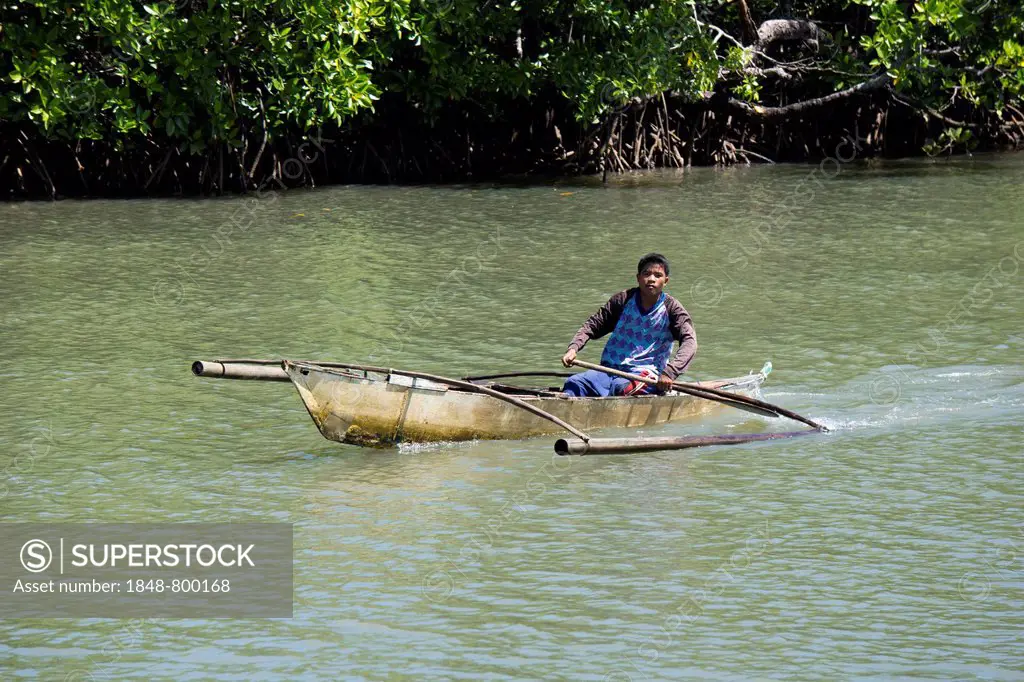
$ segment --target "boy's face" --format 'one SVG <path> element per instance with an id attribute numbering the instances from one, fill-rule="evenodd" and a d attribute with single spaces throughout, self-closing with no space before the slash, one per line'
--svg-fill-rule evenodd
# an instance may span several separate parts
<path id="1" fill-rule="evenodd" d="M 637 274 L 637 282 L 642 292 L 648 295 L 652 295 L 656 296 L 660 295 L 664 287 L 668 283 L 669 278 L 665 271 L 663 266 L 659 264 L 650 264 L 644 267 L 643 271 Z"/>

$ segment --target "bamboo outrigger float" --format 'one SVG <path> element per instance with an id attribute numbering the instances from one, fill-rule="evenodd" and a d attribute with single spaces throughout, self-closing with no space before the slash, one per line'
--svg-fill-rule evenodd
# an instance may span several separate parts
<path id="1" fill-rule="evenodd" d="M 404 442 L 427 442 L 525 438 L 569 432 L 574 437 L 556 442 L 558 454 L 579 454 L 673 449 L 786 437 L 810 432 L 678 438 L 593 439 L 585 432 L 592 429 L 649 427 L 670 423 L 695 422 L 726 404 L 770 416 L 791 416 L 823 431 L 820 425 L 747 396 L 757 390 L 772 369 L 768 362 L 760 372 L 734 378 L 691 384 L 678 384 L 669 394 L 594 398 L 568 397 L 556 389 L 538 389 L 498 383 L 492 379 L 513 376 L 567 376 L 556 372 L 524 372 L 457 379 L 404 370 L 351 364 L 303 361 L 219 360 L 194 362 L 192 369 L 197 376 L 268 381 L 291 381 L 321 434 L 329 440 L 362 446 L 389 447 Z M 596 367 L 579 361 L 579 366 Z"/>

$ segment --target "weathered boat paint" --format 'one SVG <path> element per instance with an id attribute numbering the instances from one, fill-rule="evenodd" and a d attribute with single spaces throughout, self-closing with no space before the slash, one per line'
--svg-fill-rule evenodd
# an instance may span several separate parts
<path id="1" fill-rule="evenodd" d="M 562 433 L 558 426 L 524 410 L 489 396 L 451 388 L 439 383 L 407 377 L 394 370 L 390 373 L 324 367 L 313 364 L 284 361 L 283 365 L 320 433 L 329 440 L 365 446 L 388 447 L 401 442 L 422 442 L 506 439 L 517 439 Z M 682 394 L 596 398 L 517 396 L 581 429 L 653 427 L 660 424 L 694 421 L 721 408 L 721 404 Z M 759 373 L 736 378 L 705 382 L 701 385 L 747 394 L 753 391 L 765 381 L 765 374 Z"/>

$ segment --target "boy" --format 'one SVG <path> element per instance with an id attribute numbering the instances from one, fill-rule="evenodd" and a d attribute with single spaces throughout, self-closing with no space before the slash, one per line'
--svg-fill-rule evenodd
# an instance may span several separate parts
<path id="1" fill-rule="evenodd" d="M 575 335 L 562 359 L 562 364 L 568 367 L 589 340 L 600 338 L 611 332 L 611 337 L 605 346 L 600 365 L 658 380 L 657 387 L 591 370 L 569 377 L 562 390 L 571 396 L 633 395 L 667 391 L 676 377 L 683 373 L 694 357 L 697 347 L 694 329 L 689 314 L 677 300 L 661 291 L 669 280 L 669 264 L 665 257 L 657 253 L 649 253 L 639 260 L 637 271 L 637 287 L 616 294 L 596 313 L 588 319 Z M 680 341 L 679 349 L 669 363 L 673 342 Z"/>

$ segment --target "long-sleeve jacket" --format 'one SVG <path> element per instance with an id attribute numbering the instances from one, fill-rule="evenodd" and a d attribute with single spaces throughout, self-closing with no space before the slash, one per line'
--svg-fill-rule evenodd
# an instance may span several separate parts
<path id="1" fill-rule="evenodd" d="M 669 326 L 673 337 L 680 345 L 675 355 L 664 368 L 663 373 L 672 380 L 682 374 L 691 362 L 697 350 L 697 343 L 694 329 L 690 316 L 684 307 L 673 297 L 665 294 L 665 303 L 669 318 Z M 638 288 L 632 288 L 616 294 L 583 324 L 570 343 L 568 348 L 575 349 L 578 353 L 590 339 L 598 339 L 614 331 L 627 302 L 633 296 L 638 294 Z"/>

